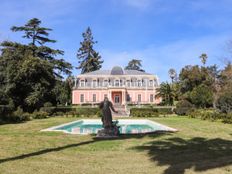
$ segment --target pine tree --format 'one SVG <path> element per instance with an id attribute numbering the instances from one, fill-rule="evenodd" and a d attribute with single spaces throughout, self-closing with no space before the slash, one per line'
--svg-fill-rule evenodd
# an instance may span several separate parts
<path id="1" fill-rule="evenodd" d="M 144 72 L 144 70 L 140 68 L 142 67 L 141 60 L 136 59 L 132 59 L 131 62 L 130 60 L 128 64 L 125 68 L 125 70 L 136 70 Z"/>
<path id="2" fill-rule="evenodd" d="M 22 37 L 30 40 L 29 44 L 27 46 L 27 50 L 32 52 L 33 57 L 38 57 L 44 60 L 48 61 L 52 64 L 54 69 L 54 73 L 58 78 L 62 78 L 63 77 L 59 74 L 62 73 L 70 75 L 72 67 L 70 63 L 66 62 L 63 58 L 58 59 L 55 57 L 59 56 L 63 56 L 64 55 L 64 51 L 57 49 L 53 49 L 47 46 L 44 45 L 47 43 L 54 43 L 57 41 L 48 38 L 49 34 L 49 31 L 52 31 L 52 29 L 40 26 L 41 22 L 38 18 L 34 18 L 30 20 L 24 25 L 22 26 L 14 26 L 10 29 L 14 32 L 18 32 L 20 31 L 25 33 Z M 13 48 L 15 43 L 6 41 L 2 43 L 3 48 L 4 47 Z"/>
<path id="3" fill-rule="evenodd" d="M 84 39 L 80 44 L 81 44 L 81 46 L 78 51 L 77 54 L 78 61 L 79 65 L 77 68 L 77 69 L 81 69 L 81 74 L 94 71 L 101 69 L 103 61 L 102 59 L 101 61 L 101 57 L 98 52 L 97 52 L 93 49 L 93 45 L 97 43 L 98 42 L 94 41 L 90 27 L 88 27 L 86 31 L 82 35 Z"/>

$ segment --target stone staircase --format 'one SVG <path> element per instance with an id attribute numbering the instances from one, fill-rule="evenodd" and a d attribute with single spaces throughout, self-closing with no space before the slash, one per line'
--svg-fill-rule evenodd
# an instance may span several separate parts
<path id="1" fill-rule="evenodd" d="M 126 107 L 125 105 L 114 105 L 115 110 L 119 112 L 117 113 L 112 112 L 112 116 L 115 117 L 129 117 L 130 113 L 130 112 Z"/>

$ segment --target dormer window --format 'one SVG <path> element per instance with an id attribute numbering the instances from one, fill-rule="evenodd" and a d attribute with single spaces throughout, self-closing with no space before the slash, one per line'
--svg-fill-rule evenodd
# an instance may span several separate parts
<path id="1" fill-rule="evenodd" d="M 115 86 L 119 86 L 120 83 L 119 80 L 115 80 Z"/>
<path id="2" fill-rule="evenodd" d="M 86 81 L 82 80 L 80 82 L 80 87 L 84 87 L 85 86 L 85 82 Z"/>

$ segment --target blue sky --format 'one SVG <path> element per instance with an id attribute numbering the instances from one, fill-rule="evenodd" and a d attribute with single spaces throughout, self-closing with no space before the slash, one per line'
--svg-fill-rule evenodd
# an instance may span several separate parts
<path id="1" fill-rule="evenodd" d="M 224 59 L 231 60 L 228 48 L 228 43 L 232 38 L 232 0 L 130 0 L 19 0 L 0 0 L 0 41 L 8 39 L 9 40 L 24 42 L 21 38 L 21 33 L 13 33 L 9 30 L 12 25 L 20 26 L 24 24 L 30 19 L 35 17 L 42 20 L 42 25 L 53 29 L 50 35 L 50 37 L 59 41 L 51 46 L 65 51 L 64 58 L 75 66 L 77 66 L 77 62 L 76 53 L 82 39 L 81 33 L 90 25 L 94 38 L 98 42 L 95 48 L 101 55 L 104 60 L 103 69 L 109 69 L 115 65 L 125 66 L 131 58 L 142 59 L 143 68 L 150 73 L 157 74 L 161 81 L 169 80 L 168 71 L 170 68 L 174 68 L 178 71 L 184 66 L 190 64 L 200 64 L 199 55 L 202 53 L 208 53 L 208 60 L 207 65 L 218 64 L 223 68 Z M 73 73 L 76 75 L 80 72 L 74 68 Z"/>

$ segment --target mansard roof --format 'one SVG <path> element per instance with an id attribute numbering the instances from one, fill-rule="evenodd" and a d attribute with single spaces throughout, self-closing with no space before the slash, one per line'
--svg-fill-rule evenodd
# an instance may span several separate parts
<path id="1" fill-rule="evenodd" d="M 115 66 L 110 70 L 99 70 L 87 73 L 81 74 L 84 75 L 153 75 L 145 72 L 144 72 L 136 70 L 124 70 L 119 66 Z"/>

